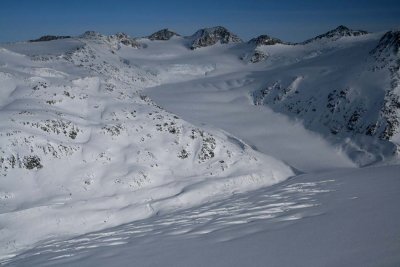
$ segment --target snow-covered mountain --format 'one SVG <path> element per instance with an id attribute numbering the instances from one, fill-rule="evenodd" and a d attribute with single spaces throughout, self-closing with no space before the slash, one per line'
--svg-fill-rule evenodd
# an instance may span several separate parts
<path id="1" fill-rule="evenodd" d="M 1 254 L 11 253 L 53 235 L 64 236 L 83 233 L 145 218 L 160 212 L 197 205 L 209 200 L 279 182 L 294 174 L 290 168 L 280 161 L 257 152 L 232 135 L 213 129 L 205 129 L 197 127 L 164 110 L 145 95 L 144 88 L 160 83 L 160 79 L 155 74 L 143 69 L 125 56 L 144 49 L 137 49 L 145 46 L 125 34 L 106 36 L 93 32 L 87 32 L 80 37 L 41 42 L 12 44 L 0 49 L 1 114 L 0 189 L 1 213 L 0 218 L 3 229 L 1 233 Z"/>
<path id="2" fill-rule="evenodd" d="M 257 37 L 250 40 L 248 43 L 251 48 L 250 49 L 250 53 L 246 51 L 246 53 L 240 57 L 244 60 L 248 62 L 255 63 L 262 61 L 265 61 L 268 57 L 269 56 L 267 52 L 263 51 L 265 47 L 270 46 L 272 46 L 278 44 L 285 44 L 281 40 L 277 38 L 271 37 L 268 35 L 261 35 Z"/>
<path id="3" fill-rule="evenodd" d="M 278 111 L 301 119 L 306 127 L 324 134 L 329 138 L 343 141 L 349 138 L 358 144 L 353 143 L 349 146 L 345 143 L 344 149 L 349 149 L 349 153 L 355 156 L 361 153 L 363 157 L 356 159 L 362 164 L 366 164 L 376 160 L 381 160 L 383 156 L 390 156 L 396 153 L 396 145 L 382 141 L 377 143 L 373 140 L 391 140 L 398 145 L 399 121 L 399 90 L 398 86 L 399 62 L 396 47 L 396 32 L 388 32 L 380 40 L 377 34 L 348 36 L 346 29 L 345 34 L 337 40 L 338 35 L 328 42 L 321 43 L 317 41 L 293 46 L 283 44 L 280 49 L 269 49 L 273 61 L 285 62 L 283 66 L 267 72 L 268 82 L 262 88 L 253 92 L 254 104 L 266 104 Z M 332 36 L 330 33 L 323 36 Z M 364 151 L 368 154 L 366 158 Z"/>
<path id="4" fill-rule="evenodd" d="M 165 28 L 145 38 L 131 37 L 124 33 L 109 35 L 89 31 L 77 37 L 61 36 L 44 36 L 34 41 L 0 44 L 0 188 L 0 259 L 18 254 L 45 241 L 64 239 L 156 216 L 162 216 L 200 205 L 210 205 L 225 198 L 281 182 L 300 172 L 307 172 L 305 186 L 317 185 L 313 173 L 373 164 L 398 164 L 397 154 L 400 141 L 400 32 L 372 33 L 352 30 L 342 26 L 302 43 L 292 44 L 265 34 L 245 42 L 225 28 L 218 26 L 199 30 L 191 36 L 183 37 Z M 295 184 L 286 191 L 297 192 L 288 199 L 277 194 L 280 202 L 271 204 L 296 209 L 309 197 Z M 393 176 L 397 168 L 391 168 L 389 174 Z M 304 207 L 312 207 L 311 200 Z"/>

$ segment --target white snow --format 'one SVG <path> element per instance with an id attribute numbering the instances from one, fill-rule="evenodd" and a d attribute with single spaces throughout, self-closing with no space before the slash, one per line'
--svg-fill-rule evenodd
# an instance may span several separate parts
<path id="1" fill-rule="evenodd" d="M 367 55 L 380 39 L 379 33 L 355 37 L 346 37 L 330 42 L 314 42 L 304 45 L 275 45 L 256 48 L 269 55 L 266 61 L 252 64 L 240 59 L 252 49 L 247 43 L 219 44 L 190 51 L 187 38 L 176 36 L 167 41 L 135 40 L 142 44 L 139 48 L 126 46 L 101 35 L 33 43 L 2 44 L 0 55 L 0 263 L 9 266 L 127 266 L 395 266 L 399 263 L 400 217 L 397 211 L 400 187 L 398 160 L 392 153 L 398 143 L 398 132 L 389 140 L 384 141 L 354 132 L 343 132 L 333 136 L 324 120 L 327 110 L 325 97 L 335 89 L 351 88 L 346 96 L 350 106 L 339 104 L 335 106 L 353 112 L 352 106 L 367 105 L 363 123 L 377 119 L 378 106 L 386 97 L 383 88 L 391 83 L 391 76 L 381 70 L 370 74 L 367 69 L 373 65 Z M 339 124 L 347 122 L 347 115 L 334 113 Z M 292 105 L 303 108 L 297 114 L 286 108 Z M 365 168 L 359 166 L 378 162 L 380 166 Z M 313 114 L 307 110 L 315 106 L 319 111 Z M 271 95 L 263 94 L 265 88 L 272 91 Z M 310 96 L 318 100 L 309 103 Z"/>
<path id="2" fill-rule="evenodd" d="M 125 266 L 129 265 L 140 266 L 302 266 L 397 266 L 400 260 L 399 250 L 400 224 L 398 209 L 400 181 L 398 175 L 400 168 L 396 166 L 345 170 L 298 176 L 275 186 L 260 189 L 247 194 L 238 194 L 224 200 L 214 202 L 195 208 L 156 216 L 148 219 L 62 241 L 55 239 L 44 242 L 37 247 L 18 256 L 8 266 L 25 266 L 29 265 L 52 266 Z"/>

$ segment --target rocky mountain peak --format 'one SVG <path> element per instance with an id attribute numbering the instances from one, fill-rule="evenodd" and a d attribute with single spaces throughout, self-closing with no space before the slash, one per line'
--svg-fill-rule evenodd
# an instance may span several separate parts
<path id="1" fill-rule="evenodd" d="M 251 44 L 255 44 L 256 46 L 265 45 L 272 45 L 280 43 L 283 43 L 280 39 L 271 37 L 268 35 L 261 35 L 257 37 L 252 39 L 247 43 Z"/>
<path id="2" fill-rule="evenodd" d="M 239 43 L 243 41 L 236 35 L 232 33 L 224 27 L 220 26 L 215 26 L 217 27 L 205 28 L 199 30 L 190 37 L 189 37 L 192 41 L 190 47 L 192 50 L 197 48 L 210 46 L 215 44 L 219 42 L 223 44 L 232 43 Z"/>
<path id="3" fill-rule="evenodd" d="M 120 32 L 118 33 L 117 33 L 108 37 L 108 40 L 112 42 L 112 41 L 116 41 L 126 46 L 130 46 L 136 48 L 137 48 L 141 47 L 140 42 L 139 44 L 136 40 L 125 33 Z"/>
<path id="4" fill-rule="evenodd" d="M 170 30 L 170 29 L 165 28 L 165 29 L 160 30 L 154 33 L 149 36 L 148 35 L 148 39 L 153 40 L 151 41 L 157 40 L 161 40 L 165 41 L 168 40 L 174 36 L 181 36 L 175 32 Z"/>
<path id="5" fill-rule="evenodd" d="M 353 30 L 343 25 L 341 25 L 336 28 L 325 33 L 317 36 L 304 42 L 306 45 L 306 43 L 310 43 L 317 40 L 321 40 L 326 39 L 334 41 L 347 36 L 359 36 L 364 35 L 369 33 L 367 31 L 359 30 Z"/>

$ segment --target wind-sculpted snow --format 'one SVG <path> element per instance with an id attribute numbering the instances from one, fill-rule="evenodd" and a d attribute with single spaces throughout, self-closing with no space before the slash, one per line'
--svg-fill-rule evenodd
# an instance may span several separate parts
<path id="1" fill-rule="evenodd" d="M 167 212 L 186 208 L 241 192 L 276 183 L 294 174 L 290 168 L 282 162 L 254 151 L 234 137 L 217 130 L 199 128 L 164 110 L 156 104 L 141 90 L 145 87 L 159 83 L 158 77 L 140 68 L 119 54 L 119 50 L 137 49 L 128 45 L 120 46 L 127 37 L 123 35 L 107 38 L 93 34 L 86 34 L 85 38 L 77 40 L 81 45 L 72 49 L 66 45 L 63 53 L 52 55 L 45 59 L 15 53 L 5 49 L 0 50 L 1 107 L 0 114 L 0 209 L 1 213 L 0 252 L 1 257 L 11 256 L 51 236 L 60 238 L 77 235 L 118 225 L 149 217 L 160 212 Z M 46 42 L 50 49 L 66 39 Z M 27 51 L 30 44 L 21 45 Z"/>
<path id="2" fill-rule="evenodd" d="M 318 199 L 321 195 L 325 195 L 336 189 L 335 180 L 322 180 L 314 182 L 295 182 L 274 188 L 257 190 L 250 195 L 238 194 L 223 200 L 219 200 L 193 208 L 171 213 L 159 213 L 151 218 L 134 222 L 117 227 L 92 233 L 67 240 L 59 241 L 53 239 L 47 240 L 34 249 L 15 258 L 9 262 L 11 266 L 19 262 L 47 261 L 51 265 L 71 264 L 71 260 L 82 255 L 94 253 L 98 250 L 115 247 L 117 249 L 125 245 L 140 242 L 146 243 L 152 240 L 169 238 L 186 239 L 195 241 L 202 238 L 211 238 L 219 243 L 227 242 L 239 239 L 249 234 L 240 229 L 247 224 L 259 224 L 250 231 L 252 235 L 266 230 L 259 223 L 263 223 L 264 227 L 273 229 L 273 225 L 281 223 L 288 224 L 298 220 L 309 219 L 314 216 L 321 215 L 321 211 L 314 210 L 321 205 Z M 119 261 L 115 261 L 115 265 L 120 265 Z M 229 235 L 222 233 L 230 231 Z M 235 228 L 240 230 L 234 232 Z"/>
<path id="3" fill-rule="evenodd" d="M 226 199 L 207 203 L 198 207 L 167 213 L 160 213 L 150 218 L 64 240 L 52 238 L 40 243 L 37 247 L 4 262 L 6 266 L 94 266 L 102 265 L 123 266 L 235 266 L 263 266 L 267 265 L 288 267 L 295 266 L 347 266 L 397 266 L 400 260 L 398 252 L 400 221 L 398 213 L 399 188 L 398 165 L 360 169 L 343 169 L 338 171 L 301 175 L 271 187 L 264 188 L 243 194 L 236 194 Z"/>

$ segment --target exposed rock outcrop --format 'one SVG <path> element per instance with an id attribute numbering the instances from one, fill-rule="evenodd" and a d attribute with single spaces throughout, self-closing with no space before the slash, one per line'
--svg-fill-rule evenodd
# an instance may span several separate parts
<path id="1" fill-rule="evenodd" d="M 181 36 L 175 32 L 170 30 L 166 28 L 167 29 L 163 29 L 154 33 L 149 36 L 148 35 L 148 39 L 152 40 L 152 41 L 156 40 L 160 40 L 165 41 L 170 39 L 174 36 Z"/>
<path id="2" fill-rule="evenodd" d="M 188 38 L 192 39 L 191 40 L 190 47 L 192 50 L 203 47 L 211 46 L 219 42 L 222 44 L 233 43 L 239 43 L 243 41 L 236 35 L 231 32 L 225 28 L 221 26 L 216 26 L 218 27 L 206 28 L 202 29 L 198 31 Z"/>
<path id="3" fill-rule="evenodd" d="M 253 44 L 257 46 L 264 45 L 272 45 L 276 44 L 283 43 L 280 39 L 271 37 L 268 35 L 261 35 L 257 37 L 252 39 L 247 43 L 252 44 Z"/>
<path id="4" fill-rule="evenodd" d="M 323 40 L 325 39 L 334 41 L 347 36 L 359 36 L 364 35 L 369 33 L 367 31 L 359 30 L 352 30 L 345 26 L 341 25 L 336 28 L 323 34 L 317 36 L 302 43 L 303 44 L 305 44 L 313 42 L 319 40 Z"/>
<path id="5" fill-rule="evenodd" d="M 64 39 L 71 38 L 71 36 L 60 36 L 50 35 L 46 35 L 44 36 L 43 36 L 37 39 L 29 40 L 29 42 L 42 42 L 56 40 L 60 39 Z"/>

